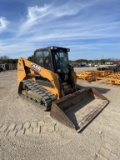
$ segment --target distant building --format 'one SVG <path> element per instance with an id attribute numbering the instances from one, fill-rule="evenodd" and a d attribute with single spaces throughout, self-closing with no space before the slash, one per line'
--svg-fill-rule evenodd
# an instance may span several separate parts
<path id="1" fill-rule="evenodd" d="M 90 63 L 86 66 L 91 67 L 93 67 L 96 66 L 92 63 Z"/>
<path id="2" fill-rule="evenodd" d="M 87 62 L 82 62 L 78 65 L 82 67 L 87 66 Z"/>
<path id="3" fill-rule="evenodd" d="M 116 64 L 120 65 L 120 61 L 117 61 Z"/>
<path id="4" fill-rule="evenodd" d="M 113 62 L 105 62 L 105 65 L 113 65 Z"/>
<path id="5" fill-rule="evenodd" d="M 79 63 L 72 61 L 74 62 L 70 62 L 70 65 L 74 67 L 79 67 Z"/>

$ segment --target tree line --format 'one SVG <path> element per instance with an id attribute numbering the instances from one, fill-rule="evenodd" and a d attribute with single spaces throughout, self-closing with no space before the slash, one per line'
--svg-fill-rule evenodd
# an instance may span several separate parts
<path id="1" fill-rule="evenodd" d="M 83 59 L 73 60 L 75 61 L 71 60 L 70 59 L 70 63 L 79 63 L 86 62 L 87 64 L 91 63 L 94 64 L 92 63 L 97 64 L 99 63 L 100 64 L 105 64 L 106 62 L 110 62 L 117 63 L 115 62 L 120 61 L 120 59 L 108 58 L 106 59 L 101 59 L 91 60 Z"/>
<path id="2" fill-rule="evenodd" d="M 111 62 L 116 63 L 116 61 L 120 61 L 120 59 L 108 58 L 106 59 L 101 59 L 97 60 L 99 59 L 93 60 L 81 59 L 73 60 L 75 61 L 71 60 L 68 62 L 73 63 L 80 63 L 85 62 L 89 64 L 90 63 L 99 64 L 97 63 L 101 64 L 105 64 L 105 62 Z M 0 64 L 4 63 L 11 64 L 9 63 L 16 64 L 18 59 L 9 58 L 8 56 L 1 56 L 0 59 Z M 30 61 L 33 61 L 33 57 L 31 56 L 30 55 L 27 59 Z"/>
<path id="3" fill-rule="evenodd" d="M 10 58 L 7 56 L 1 56 L 0 59 L 0 64 L 12 64 L 10 63 L 15 64 L 16 64 L 18 59 L 14 59 Z"/>

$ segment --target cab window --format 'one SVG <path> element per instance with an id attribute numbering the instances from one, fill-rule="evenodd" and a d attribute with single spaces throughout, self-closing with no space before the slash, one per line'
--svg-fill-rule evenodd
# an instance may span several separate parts
<path id="1" fill-rule="evenodd" d="M 45 50 L 47 51 L 36 51 L 35 54 L 35 58 L 34 59 L 35 63 L 47 69 L 52 70 L 51 59 L 49 51 Z"/>

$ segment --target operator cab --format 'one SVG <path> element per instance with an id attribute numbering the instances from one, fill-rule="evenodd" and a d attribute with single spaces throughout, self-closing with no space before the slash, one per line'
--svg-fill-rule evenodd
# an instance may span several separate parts
<path id="1" fill-rule="evenodd" d="M 65 48 L 52 46 L 52 47 L 43 48 L 41 49 L 37 49 L 34 53 L 34 62 L 42 67 L 43 67 L 52 71 L 58 74 L 60 77 L 62 81 L 67 81 L 69 79 L 70 73 L 70 67 L 68 57 L 68 53 L 70 50 L 69 48 Z"/>

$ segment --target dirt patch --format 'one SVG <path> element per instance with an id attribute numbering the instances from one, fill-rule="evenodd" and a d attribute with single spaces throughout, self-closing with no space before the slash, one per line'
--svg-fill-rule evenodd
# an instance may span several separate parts
<path id="1" fill-rule="evenodd" d="M 32 159 L 41 160 L 51 160 L 55 159 L 78 160 L 82 159 L 85 160 L 98 160 L 103 159 L 114 160 L 118 160 L 120 156 L 120 136 L 119 138 L 120 130 L 119 120 L 120 118 L 120 109 L 119 105 L 120 103 L 119 92 L 119 88 L 113 88 L 110 86 L 102 86 L 95 82 L 90 83 L 84 82 L 79 81 L 80 86 L 87 87 L 93 86 L 97 89 L 107 97 L 110 101 L 110 103 L 90 125 L 80 134 L 77 133 L 59 123 L 54 120 L 49 116 L 49 112 L 44 112 L 37 107 L 28 102 L 25 101 L 20 98 L 17 93 L 17 80 L 16 71 L 9 71 L 0 73 L 0 159 L 5 160 L 21 160 L 34 160 Z"/>

